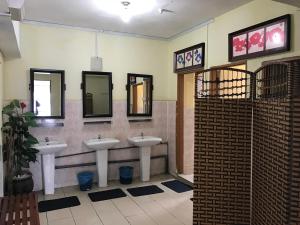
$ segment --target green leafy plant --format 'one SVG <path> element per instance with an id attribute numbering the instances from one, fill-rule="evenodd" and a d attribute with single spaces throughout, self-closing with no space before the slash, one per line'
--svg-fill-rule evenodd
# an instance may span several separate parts
<path id="1" fill-rule="evenodd" d="M 36 122 L 35 115 L 31 112 L 24 112 L 26 104 L 17 100 L 13 100 L 12 102 L 4 107 L 2 112 L 3 116 L 3 125 L 2 129 L 4 140 L 4 150 L 6 154 L 7 166 L 7 173 L 8 191 L 11 191 L 12 183 L 14 177 L 18 177 L 24 175 L 29 167 L 29 162 L 36 162 L 38 150 L 33 147 L 33 145 L 37 144 L 38 140 L 30 134 L 29 129 L 31 127 L 36 127 Z"/>

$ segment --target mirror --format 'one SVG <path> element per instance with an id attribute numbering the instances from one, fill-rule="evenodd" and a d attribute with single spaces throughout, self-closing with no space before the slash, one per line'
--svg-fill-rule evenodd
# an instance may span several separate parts
<path id="1" fill-rule="evenodd" d="M 112 73 L 108 72 L 99 72 L 83 71 L 82 74 L 83 106 L 83 118 L 96 117 L 112 117 Z"/>
<path id="2" fill-rule="evenodd" d="M 34 69 L 30 69 L 30 80 L 31 102 L 31 111 L 39 118 L 64 118 L 64 90 L 65 92 L 64 73 L 66 73 L 62 70 Z"/>
<path id="3" fill-rule="evenodd" d="M 127 77 L 127 116 L 152 116 L 152 102 L 153 82 L 153 75 L 133 74 L 129 73 Z"/>

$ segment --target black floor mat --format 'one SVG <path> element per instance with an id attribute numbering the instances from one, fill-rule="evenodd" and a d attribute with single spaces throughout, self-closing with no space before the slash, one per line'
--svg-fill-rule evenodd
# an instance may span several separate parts
<path id="1" fill-rule="evenodd" d="M 62 198 L 58 199 L 41 201 L 38 204 L 39 212 L 45 212 L 55 210 L 72 207 L 80 205 L 80 201 L 79 200 L 76 196 L 74 196 L 70 197 Z"/>
<path id="2" fill-rule="evenodd" d="M 131 194 L 131 195 L 135 197 L 147 195 L 150 195 L 165 192 L 157 186 L 155 185 L 151 185 L 149 186 L 140 187 L 134 188 L 130 188 L 126 190 Z"/>
<path id="3" fill-rule="evenodd" d="M 126 197 L 127 195 L 120 189 L 113 189 L 111 190 L 102 191 L 98 192 L 90 193 L 88 195 L 91 200 L 92 201 L 94 202 L 108 200 L 117 198 Z"/>
<path id="4" fill-rule="evenodd" d="M 177 180 L 172 180 L 174 181 L 169 181 L 161 183 L 163 184 L 163 185 L 178 193 L 186 192 L 194 189 L 190 186 L 182 182 Z"/>

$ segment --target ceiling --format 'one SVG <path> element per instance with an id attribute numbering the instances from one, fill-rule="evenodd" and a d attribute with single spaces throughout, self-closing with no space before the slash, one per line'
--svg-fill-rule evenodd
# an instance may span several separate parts
<path id="1" fill-rule="evenodd" d="M 100 10 L 96 0 L 25 0 L 25 20 L 65 25 L 78 27 L 89 28 L 106 31 L 119 32 L 153 37 L 158 38 L 170 38 L 177 35 L 198 25 L 206 22 L 215 17 L 251 1 L 252 0 L 156 0 L 157 4 L 155 8 L 150 12 L 146 14 L 133 17 L 130 23 L 125 23 L 117 16 L 106 13 Z M 159 8 L 164 8 L 177 12 L 175 13 L 166 13 L 160 14 L 158 11 Z M 4 12 L 8 11 L 3 1 L 7 0 L 0 0 L 0 12 Z"/>

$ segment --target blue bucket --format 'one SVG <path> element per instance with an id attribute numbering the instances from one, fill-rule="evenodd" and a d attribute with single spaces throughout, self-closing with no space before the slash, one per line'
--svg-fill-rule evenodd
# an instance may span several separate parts
<path id="1" fill-rule="evenodd" d="M 78 182 L 79 182 L 79 186 L 81 191 L 86 191 L 91 190 L 93 184 L 93 180 L 94 174 L 93 172 L 85 171 L 86 172 L 81 172 L 77 174 Z"/>
<path id="2" fill-rule="evenodd" d="M 120 179 L 120 183 L 123 184 L 130 184 L 132 183 L 133 175 L 133 167 L 129 166 L 123 166 L 119 168 Z"/>

